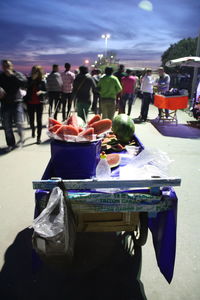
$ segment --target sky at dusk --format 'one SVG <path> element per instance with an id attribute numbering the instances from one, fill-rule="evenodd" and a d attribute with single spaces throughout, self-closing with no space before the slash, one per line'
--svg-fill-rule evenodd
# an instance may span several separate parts
<path id="1" fill-rule="evenodd" d="M 140 67 L 148 66 L 150 67 L 159 66 L 162 53 L 172 44 L 184 38 L 193 37 L 197 37 L 200 29 L 200 0 L 170 0 L 166 1 L 160 0 L 144 1 L 132 0 L 104 0 L 98 1 L 78 0 L 1 0 L 0 2 L 0 55 L 1 59 L 9 59 L 13 61 L 16 70 L 28 72 L 34 64 L 41 64 L 47 72 L 50 66 L 55 63 L 63 66 L 65 62 L 69 62 L 75 67 L 84 63 L 85 59 L 89 60 L 91 65 L 96 60 L 98 54 L 104 53 L 105 49 L 105 40 L 101 38 L 102 34 L 108 33 L 112 36 L 108 41 L 108 50 L 112 50 L 116 52 L 119 59 L 128 65 L 131 59 L 133 65 Z"/>

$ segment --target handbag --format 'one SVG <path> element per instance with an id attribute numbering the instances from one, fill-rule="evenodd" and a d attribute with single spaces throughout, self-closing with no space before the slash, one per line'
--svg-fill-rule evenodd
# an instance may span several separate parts
<path id="1" fill-rule="evenodd" d="M 49 200 L 45 209 L 41 213 L 33 222 L 32 226 L 34 230 L 32 238 L 32 245 L 36 252 L 44 262 L 53 266 L 62 266 L 71 265 L 73 261 L 77 222 L 74 214 L 68 197 L 65 190 L 64 183 L 62 182 L 58 182 L 57 186 L 53 188 L 50 194 Z"/>

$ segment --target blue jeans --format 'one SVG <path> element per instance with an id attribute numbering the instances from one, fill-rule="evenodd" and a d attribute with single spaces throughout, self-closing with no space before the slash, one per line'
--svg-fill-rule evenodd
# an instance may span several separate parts
<path id="1" fill-rule="evenodd" d="M 15 138 L 13 131 L 13 121 L 15 122 L 21 142 L 23 141 L 23 129 L 24 113 L 23 106 L 22 102 L 13 102 L 13 103 L 6 104 L 8 103 L 2 103 L 1 109 L 2 113 L 2 125 L 4 129 L 5 133 L 6 142 L 8 146 L 10 146 L 14 147 L 16 143 Z"/>

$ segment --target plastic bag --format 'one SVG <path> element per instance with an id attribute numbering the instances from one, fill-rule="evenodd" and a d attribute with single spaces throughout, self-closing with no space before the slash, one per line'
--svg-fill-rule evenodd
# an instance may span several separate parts
<path id="1" fill-rule="evenodd" d="M 71 208 L 71 205 L 68 198 L 64 194 L 64 184 L 63 187 L 55 187 L 52 191 L 48 203 L 46 207 L 37 218 L 33 222 L 33 226 L 34 232 L 32 238 L 32 243 L 35 250 L 45 262 L 58 266 L 63 266 L 67 264 L 71 264 L 73 258 L 76 234 L 76 224 L 75 217 Z M 57 184 L 61 184 L 61 182 Z"/>
<path id="2" fill-rule="evenodd" d="M 64 199 L 62 190 L 58 187 L 56 187 L 52 190 L 47 206 L 41 213 L 33 222 L 32 226 L 35 232 L 36 233 L 42 237 L 47 238 L 53 237 L 55 236 L 59 233 L 63 231 L 64 225 L 64 205 L 63 203 Z M 58 207 L 59 211 L 56 215 L 55 211 Z"/>
<path id="3" fill-rule="evenodd" d="M 144 150 L 140 152 L 137 156 L 132 157 L 132 158 L 126 166 L 120 168 L 120 178 L 123 179 L 141 179 L 150 178 L 154 176 L 163 178 L 168 177 L 169 167 L 172 161 L 168 156 L 167 153 L 161 151 L 156 149 L 144 149 Z"/>

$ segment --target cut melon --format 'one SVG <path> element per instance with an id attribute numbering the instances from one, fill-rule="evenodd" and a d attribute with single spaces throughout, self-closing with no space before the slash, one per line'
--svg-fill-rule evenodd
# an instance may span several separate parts
<path id="1" fill-rule="evenodd" d="M 115 153 L 110 153 L 112 154 L 107 154 L 106 158 L 108 163 L 111 169 L 112 168 L 119 166 L 120 162 L 121 159 L 119 154 Z"/>
<path id="2" fill-rule="evenodd" d="M 105 119 L 97 121 L 90 125 L 90 127 L 93 127 L 94 129 L 94 133 L 98 135 L 105 132 L 105 131 L 109 131 L 107 130 L 111 129 L 112 125 L 112 121 L 109 119 Z"/>
<path id="3" fill-rule="evenodd" d="M 97 114 L 98 115 L 93 116 L 91 120 L 88 122 L 88 126 L 89 126 L 95 122 L 99 121 L 100 119 L 101 121 L 101 116 Z"/>

